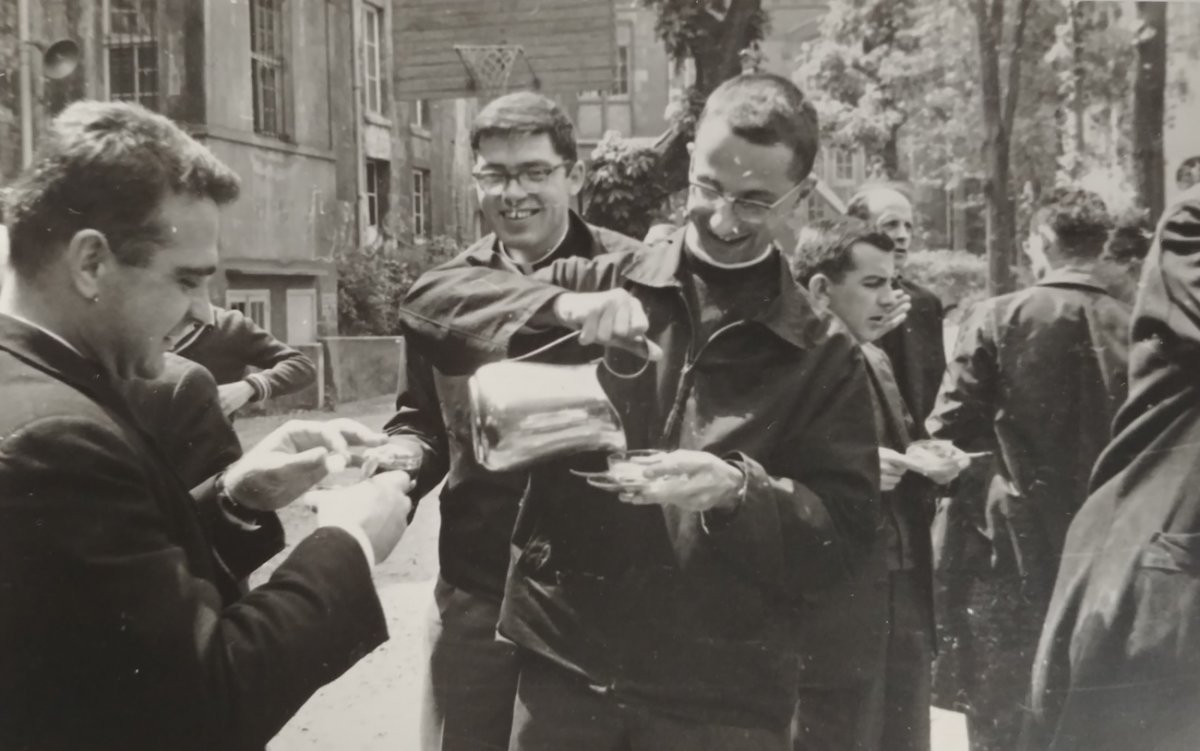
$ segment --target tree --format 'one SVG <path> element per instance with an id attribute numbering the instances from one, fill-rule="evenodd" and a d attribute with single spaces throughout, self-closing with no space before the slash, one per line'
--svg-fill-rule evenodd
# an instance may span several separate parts
<path id="1" fill-rule="evenodd" d="M 1011 141 L 1020 93 L 1022 51 L 1031 0 L 1018 0 L 1009 43 L 1005 56 L 1006 0 L 971 0 L 971 9 L 975 19 L 980 69 L 979 88 L 984 137 L 985 189 L 987 224 L 988 287 L 991 294 L 999 294 L 1013 290 L 1015 283 L 1012 262 L 1016 237 L 1015 204 L 1010 189 L 1010 163 Z M 1007 57 L 1007 76 L 1002 76 L 1003 57 Z"/>
<path id="2" fill-rule="evenodd" d="M 878 162 L 886 178 L 905 179 L 900 162 L 900 131 L 926 103 L 927 87 L 942 75 L 941 42 L 929 32 L 929 3 L 912 0 L 845 0 L 833 3 L 823 21 L 819 38 L 805 46 L 794 79 L 813 100 L 820 117 L 823 142 L 845 147 L 862 146 L 871 162 Z"/>
<path id="3" fill-rule="evenodd" d="M 764 37 L 769 17 L 761 6 L 761 0 L 643 0 L 644 5 L 657 11 L 656 29 L 674 65 L 681 66 L 688 59 L 694 64 L 695 82 L 687 93 L 685 105 L 676 112 L 668 129 L 652 149 L 637 149 L 609 140 L 595 154 L 587 192 L 589 199 L 584 214 L 588 221 L 630 234 L 649 225 L 667 197 L 686 187 L 689 158 L 686 146 L 693 138 L 695 122 L 708 96 L 718 85 L 741 72 L 740 53 Z"/>
<path id="4" fill-rule="evenodd" d="M 739 53 L 764 37 L 768 27 L 768 14 L 762 8 L 761 0 L 643 0 L 644 5 L 657 10 L 656 30 L 674 64 L 680 65 L 689 58 L 694 64 L 695 82 L 687 96 L 687 105 L 677 114 L 668 131 L 655 147 L 657 159 L 656 173 L 660 175 L 663 190 L 669 193 L 686 188 L 688 156 L 685 145 L 692 140 L 696 119 L 708 95 L 721 83 L 739 73 L 741 69 Z"/>
<path id="5" fill-rule="evenodd" d="M 1165 112 L 1166 65 L 1166 2 L 1137 2 L 1138 30 L 1136 44 L 1137 62 L 1134 89 L 1134 165 L 1140 202 L 1155 218 L 1163 212 L 1165 202 L 1163 135 Z"/>

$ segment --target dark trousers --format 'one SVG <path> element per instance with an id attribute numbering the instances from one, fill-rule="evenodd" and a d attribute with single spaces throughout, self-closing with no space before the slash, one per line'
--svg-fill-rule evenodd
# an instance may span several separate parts
<path id="1" fill-rule="evenodd" d="M 867 711 L 875 720 L 879 751 L 929 751 L 931 743 L 930 723 L 933 627 L 927 596 L 930 584 L 917 581 L 918 572 L 911 571 L 895 571 L 890 574 L 889 623 L 884 669 L 868 692 Z"/>
<path id="2" fill-rule="evenodd" d="M 855 686 L 825 689 L 805 688 L 800 691 L 793 731 L 793 751 L 929 751 L 931 743 L 930 708 L 933 626 L 923 588 L 912 571 L 894 571 L 889 576 L 888 625 L 879 672 L 874 680 Z"/>
<path id="3" fill-rule="evenodd" d="M 523 657 L 509 751 L 788 751 L 787 728 L 764 729 L 699 724 L 655 714 L 645 709 L 626 705 L 589 687 L 584 679 L 538 657 L 528 655 Z"/>
<path id="4" fill-rule="evenodd" d="M 497 638 L 496 629 L 500 606 L 498 601 L 453 587 L 439 577 L 434 590 L 435 605 L 429 626 L 430 658 L 422 707 L 421 738 L 423 751 L 502 751 L 508 747 L 519 668 L 515 645 Z"/>

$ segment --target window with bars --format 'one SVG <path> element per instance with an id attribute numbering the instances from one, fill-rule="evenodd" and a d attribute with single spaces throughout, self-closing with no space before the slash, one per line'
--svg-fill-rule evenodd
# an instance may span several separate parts
<path id="1" fill-rule="evenodd" d="M 270 332 L 271 328 L 270 301 L 269 291 L 265 289 L 244 289 L 240 290 L 226 290 L 226 307 L 233 310 L 237 310 L 263 329 Z"/>
<path id="2" fill-rule="evenodd" d="M 598 99 L 604 96 L 628 97 L 630 93 L 630 72 L 632 65 L 632 26 L 622 23 L 617 26 L 616 57 L 612 85 L 606 90 L 593 90 L 580 92 L 581 99 Z"/>
<path id="3" fill-rule="evenodd" d="M 282 138 L 288 136 L 286 104 L 285 10 L 287 0 L 250 0 L 249 6 L 251 15 L 251 65 L 255 132 Z"/>
<path id="4" fill-rule="evenodd" d="M 838 147 L 833 150 L 834 164 L 834 180 L 841 182 L 850 182 L 854 180 L 853 150 L 843 147 Z"/>
<path id="5" fill-rule="evenodd" d="M 156 111 L 159 107 L 159 77 L 157 31 L 157 0 L 105 0 L 105 59 L 108 96 L 110 100 L 135 102 Z"/>
<path id="6" fill-rule="evenodd" d="M 412 209 L 414 238 L 429 238 L 431 234 L 431 172 L 426 169 L 413 169 Z"/>
<path id="7" fill-rule="evenodd" d="M 363 4 L 363 15 L 362 62 L 363 61 L 365 106 L 368 112 L 379 115 L 384 113 L 383 61 L 384 53 L 382 43 L 384 36 L 384 9 L 368 4 Z"/>
<path id="8" fill-rule="evenodd" d="M 616 66 L 613 85 L 610 93 L 616 96 L 627 96 L 630 92 L 631 45 L 632 39 L 632 28 L 623 24 L 617 28 L 618 34 L 616 52 Z"/>
<path id="9" fill-rule="evenodd" d="M 368 225 L 378 232 L 382 232 L 385 226 L 389 205 L 390 163 L 386 160 L 366 159 L 366 196 L 368 219 Z"/>

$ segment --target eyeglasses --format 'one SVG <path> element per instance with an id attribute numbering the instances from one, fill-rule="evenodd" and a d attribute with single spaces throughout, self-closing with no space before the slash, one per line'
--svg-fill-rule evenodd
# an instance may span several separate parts
<path id="1" fill-rule="evenodd" d="M 759 224 L 765 221 L 770 215 L 774 211 L 786 202 L 792 195 L 805 186 L 805 182 L 797 183 L 782 196 L 771 204 L 762 202 L 737 198 L 722 192 L 708 185 L 694 181 L 689 181 L 692 195 L 710 204 L 719 201 L 727 202 L 735 219 L 744 224 Z"/>
<path id="2" fill-rule="evenodd" d="M 515 181 L 524 191 L 534 191 L 545 185 L 553 173 L 562 168 L 568 168 L 571 162 L 561 162 L 553 166 L 541 165 L 532 165 L 513 172 L 497 169 L 485 169 L 472 172 L 473 176 L 479 187 L 486 192 L 491 193 L 502 192 L 507 186 L 510 181 Z"/>

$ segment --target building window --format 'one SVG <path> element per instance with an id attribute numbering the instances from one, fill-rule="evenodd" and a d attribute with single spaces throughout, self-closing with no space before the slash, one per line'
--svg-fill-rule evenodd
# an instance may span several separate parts
<path id="1" fill-rule="evenodd" d="M 250 0 L 249 6 L 251 14 L 251 55 L 254 116 L 254 130 L 260 134 L 282 137 L 287 137 L 285 89 L 286 67 L 284 24 L 285 0 Z"/>
<path id="2" fill-rule="evenodd" d="M 384 13 L 383 9 L 369 4 L 364 4 L 362 50 L 365 91 L 365 105 L 368 112 L 380 115 L 384 113 L 384 91 L 382 74 Z"/>
<path id="3" fill-rule="evenodd" d="M 108 95 L 111 100 L 135 102 L 152 109 L 158 109 L 159 101 L 158 45 L 156 38 L 156 0 L 107 0 L 105 19 L 106 24 L 105 37 Z"/>
<path id="4" fill-rule="evenodd" d="M 841 147 L 833 149 L 834 163 L 834 179 L 839 182 L 854 182 L 853 152 L 850 148 Z"/>
<path id="5" fill-rule="evenodd" d="M 431 234 L 431 174 L 429 170 L 421 169 L 413 169 L 412 209 L 413 219 L 413 233 L 415 238 L 429 238 Z"/>
<path id="6" fill-rule="evenodd" d="M 390 164 L 387 160 L 366 159 L 366 195 L 368 226 L 372 228 L 378 233 L 382 233 L 386 224 L 389 205 Z"/>
<path id="7" fill-rule="evenodd" d="M 424 129 L 429 129 L 432 119 L 431 110 L 431 102 L 425 98 L 414 101 L 412 125 Z"/>
<path id="8" fill-rule="evenodd" d="M 816 192 L 812 192 L 807 199 L 807 208 L 808 218 L 809 222 L 830 218 L 830 214 L 829 207 L 824 198 Z"/>
<path id="9" fill-rule="evenodd" d="M 630 26 L 622 24 L 617 28 L 616 66 L 614 80 L 611 94 L 618 96 L 628 96 L 630 92 L 630 83 L 632 30 Z"/>
<path id="10" fill-rule="evenodd" d="M 264 330 L 270 332 L 270 295 L 268 290 L 262 289 L 245 289 L 241 290 L 227 290 L 225 307 L 229 309 L 238 310 Z"/>
<path id="11" fill-rule="evenodd" d="M 632 65 L 632 26 L 622 23 L 617 26 L 617 38 L 615 68 L 613 72 L 613 82 L 607 90 L 591 90 L 580 92 L 580 97 L 586 99 L 599 99 L 604 96 L 627 97 L 630 93 L 630 73 Z"/>

